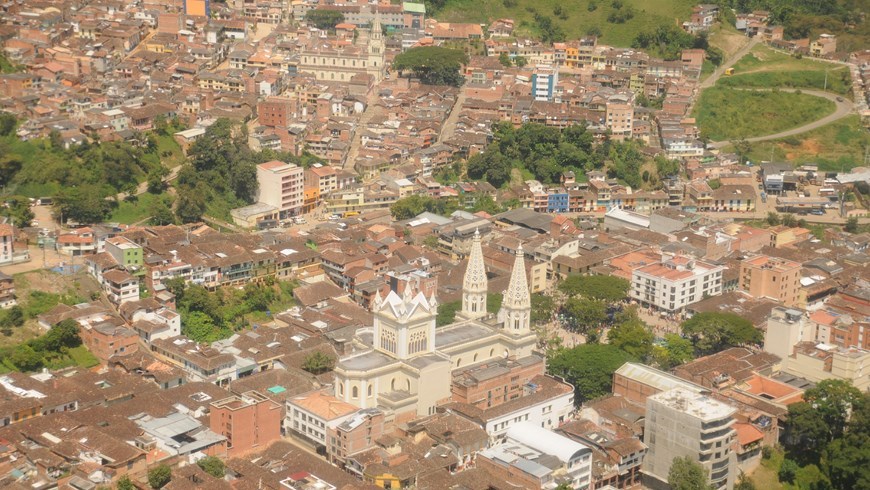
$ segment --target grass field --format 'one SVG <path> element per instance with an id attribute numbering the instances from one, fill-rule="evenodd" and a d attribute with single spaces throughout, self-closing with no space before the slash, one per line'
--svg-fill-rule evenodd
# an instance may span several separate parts
<path id="1" fill-rule="evenodd" d="M 118 206 L 112 213 L 107 221 L 125 224 L 133 224 L 149 217 L 149 211 L 152 204 L 157 200 L 166 195 L 164 194 L 156 195 L 149 193 L 145 193 L 133 199 L 121 201 Z"/>
<path id="2" fill-rule="evenodd" d="M 720 78 L 717 83 L 718 86 L 732 87 L 765 88 L 779 87 L 786 88 L 802 88 L 822 90 L 826 87 L 828 91 L 849 97 L 851 93 L 851 82 L 849 71 L 844 67 L 829 70 L 827 77 L 824 71 L 801 70 L 795 71 L 759 71 L 741 75 L 737 74 L 732 76 Z"/>
<path id="3" fill-rule="evenodd" d="M 515 35 L 520 36 L 535 36 L 534 11 L 549 17 L 564 30 L 568 39 L 576 39 L 585 35 L 594 27 L 602 32 L 601 43 L 617 46 L 629 47 L 638 32 L 655 29 L 659 25 L 672 24 L 690 17 L 691 9 L 697 2 L 693 0 L 621 0 L 624 9 L 630 6 L 634 11 L 634 17 L 622 24 L 607 23 L 608 16 L 615 10 L 610 0 L 575 0 L 567 2 L 563 0 L 449 0 L 442 10 L 429 15 L 443 22 L 466 22 L 487 24 L 500 18 L 513 18 L 516 23 Z M 559 18 L 552 10 L 558 5 L 567 14 L 565 19 Z M 597 7 L 590 11 L 590 4 Z"/>
<path id="4" fill-rule="evenodd" d="M 835 104 L 829 100 L 805 94 L 782 92 L 745 91 L 719 87 L 714 87 L 703 91 L 695 110 L 695 116 L 702 135 L 714 141 L 719 141 L 772 134 L 806 124 L 834 112 Z"/>
<path id="5" fill-rule="evenodd" d="M 854 167 L 863 165 L 865 147 L 870 146 L 870 134 L 861 125 L 859 116 L 851 115 L 836 122 L 798 136 L 765 142 L 751 144 L 750 161 L 758 162 L 772 158 L 778 161 L 791 161 L 797 164 L 810 163 L 818 163 L 821 170 L 830 171 L 847 171 Z M 725 148 L 724 151 L 732 151 L 734 148 Z"/>

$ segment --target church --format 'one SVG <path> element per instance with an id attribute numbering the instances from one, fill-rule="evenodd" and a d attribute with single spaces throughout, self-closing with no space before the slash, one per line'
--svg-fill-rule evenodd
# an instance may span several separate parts
<path id="1" fill-rule="evenodd" d="M 354 341 L 356 352 L 339 360 L 335 368 L 334 397 L 361 408 L 379 408 L 399 419 L 435 414 L 436 407 L 450 399 L 452 375 L 455 371 L 498 358 L 522 359 L 531 355 L 538 340 L 530 325 L 531 299 L 525 270 L 522 247 L 518 248 L 508 288 L 504 293 L 501 309 L 495 317 L 485 311 L 488 283 L 482 251 L 480 234 L 475 232 L 463 284 L 462 305 L 454 323 L 436 329 L 437 302 L 434 296 L 428 298 L 409 287 L 402 296 L 392 290 L 384 299 L 378 294 L 373 304 L 374 323 L 372 328 L 360 329 Z"/>
<path id="2" fill-rule="evenodd" d="M 386 50 L 379 16 L 376 16 L 368 33 L 362 30 L 352 45 L 344 45 L 332 43 L 325 39 L 315 38 L 300 51 L 297 71 L 312 73 L 317 80 L 345 82 L 349 82 L 355 75 L 362 74 L 370 75 L 376 84 L 383 80 L 386 72 L 385 54 Z"/>

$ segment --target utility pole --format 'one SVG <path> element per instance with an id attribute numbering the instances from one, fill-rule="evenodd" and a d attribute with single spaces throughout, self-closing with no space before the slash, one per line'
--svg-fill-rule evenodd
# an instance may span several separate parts
<path id="1" fill-rule="evenodd" d="M 824 89 L 825 93 L 827 89 L 828 69 L 828 68 L 826 68 L 825 71 Z"/>

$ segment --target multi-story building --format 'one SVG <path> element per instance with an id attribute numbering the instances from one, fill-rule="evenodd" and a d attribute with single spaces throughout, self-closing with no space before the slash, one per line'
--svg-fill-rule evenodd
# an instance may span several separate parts
<path id="1" fill-rule="evenodd" d="M 353 45 L 334 47 L 325 43 L 318 38 L 302 49 L 299 55 L 298 72 L 313 73 L 317 80 L 325 80 L 337 82 L 350 82 L 355 75 L 370 75 L 375 83 L 379 83 L 383 78 L 386 72 L 385 49 L 380 19 L 376 16 L 371 23 L 371 28 L 369 32 L 361 32 Z"/>
<path id="2" fill-rule="evenodd" d="M 143 263 L 143 248 L 125 237 L 118 236 L 106 239 L 105 251 L 113 257 L 117 264 L 131 272 L 141 270 Z"/>
<path id="3" fill-rule="evenodd" d="M 784 259 L 771 257 L 763 255 L 759 255 L 741 261 L 740 274 L 740 289 L 757 298 L 767 297 L 778 300 L 787 306 L 794 306 L 798 303 L 800 287 L 801 267 L 800 263 Z"/>
<path id="4" fill-rule="evenodd" d="M 338 426 L 352 417 L 360 408 L 343 401 L 321 390 L 312 392 L 288 399 L 286 403 L 285 432 L 296 436 L 310 443 L 320 449 L 325 449 L 327 445 L 327 434 L 331 431 L 335 431 Z"/>
<path id="5" fill-rule="evenodd" d="M 5 264 L 13 262 L 13 245 L 14 233 L 12 225 L 4 224 L 0 224 L 0 264 Z"/>
<path id="6" fill-rule="evenodd" d="M 722 274 L 725 268 L 719 265 L 714 265 L 685 256 L 663 255 L 661 262 L 636 269 L 632 272 L 631 297 L 645 305 L 669 312 L 681 311 L 687 306 L 700 300 L 707 296 L 716 296 L 722 294 Z"/>
<path id="7" fill-rule="evenodd" d="M 328 165 L 315 164 L 305 170 L 304 174 L 305 188 L 314 187 L 318 188 L 320 197 L 325 196 L 338 188 L 337 173 L 335 168 Z"/>
<path id="8" fill-rule="evenodd" d="M 810 44 L 810 54 L 815 57 L 824 57 L 829 56 L 835 53 L 837 48 L 837 40 L 835 35 L 827 34 L 821 34 L 818 39 Z"/>
<path id="9" fill-rule="evenodd" d="M 247 391 L 240 396 L 236 395 L 210 403 L 209 424 L 212 431 L 225 437 L 227 442 L 227 452 L 229 457 L 235 457 L 258 448 L 264 448 L 281 437 L 282 411 L 281 405 L 262 394 L 256 391 Z"/>
<path id="10" fill-rule="evenodd" d="M 649 447 L 643 463 L 644 473 L 666 483 L 671 465 L 675 458 L 686 457 L 701 464 L 705 468 L 710 482 L 715 489 L 733 488 L 737 465 L 732 462 L 732 444 L 737 434 L 733 427 L 735 408 L 713 399 L 702 393 L 677 388 L 647 397 L 644 442 Z"/>
<path id="11" fill-rule="evenodd" d="M 535 100 L 542 101 L 555 101 L 556 86 L 558 85 L 558 77 L 559 79 L 558 69 L 548 65 L 540 65 L 535 68 L 531 78 L 532 94 Z"/>
<path id="12" fill-rule="evenodd" d="M 10 308 L 17 304 L 14 282 L 12 277 L 0 271 L 0 309 Z"/>
<path id="13" fill-rule="evenodd" d="M 361 409 L 352 416 L 336 426 L 327 428 L 327 454 L 330 462 L 342 467 L 346 464 L 347 458 L 372 447 L 375 441 L 385 433 L 385 419 L 384 414 L 380 409 L 372 408 L 370 409 Z"/>
<path id="14" fill-rule="evenodd" d="M 608 98 L 606 105 L 606 126 L 614 138 L 620 140 L 632 137 L 634 113 L 634 108 L 630 96 L 621 94 L 617 94 Z"/>
<path id="15" fill-rule="evenodd" d="M 276 160 L 257 165 L 258 194 L 257 198 L 258 202 L 271 206 L 279 210 L 280 217 L 292 216 L 300 213 L 304 202 L 304 169 L 298 165 L 285 163 Z"/>
<path id="16" fill-rule="evenodd" d="M 114 269 L 104 273 L 102 276 L 102 282 L 103 288 L 109 300 L 116 304 L 120 304 L 129 301 L 139 299 L 139 280 L 124 270 Z"/>

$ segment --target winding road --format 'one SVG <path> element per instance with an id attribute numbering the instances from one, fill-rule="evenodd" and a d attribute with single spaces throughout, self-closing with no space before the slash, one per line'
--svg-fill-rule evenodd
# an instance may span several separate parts
<path id="1" fill-rule="evenodd" d="M 798 92 L 828 99 L 835 103 L 836 107 L 834 112 L 822 118 L 802 126 L 783 131 L 778 133 L 750 138 L 746 138 L 746 141 L 752 143 L 779 139 L 800 134 L 814 130 L 836 121 L 845 117 L 853 112 L 853 104 L 852 102 L 837 95 L 819 90 L 779 88 L 780 89 L 743 89 L 737 88 L 734 90 L 749 90 L 766 91 L 777 90 L 785 92 Z M 709 143 L 707 148 L 721 148 L 731 144 L 730 140 Z"/>

